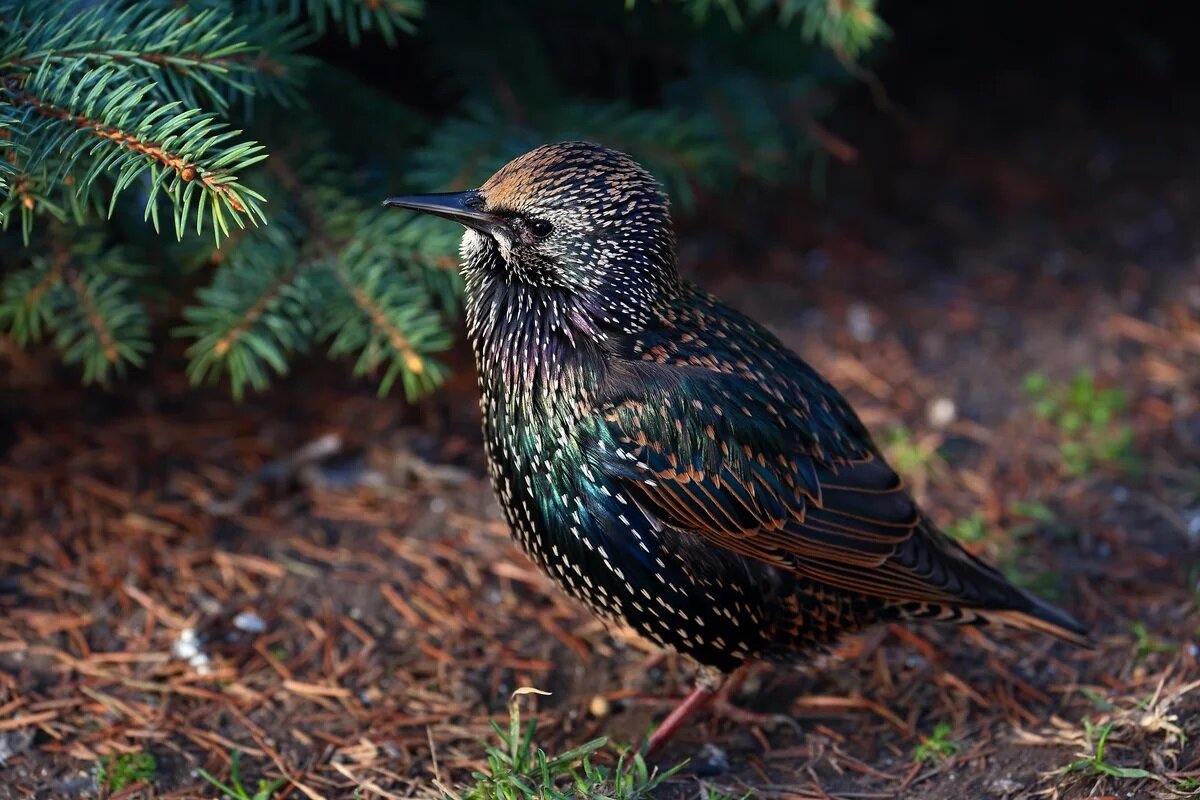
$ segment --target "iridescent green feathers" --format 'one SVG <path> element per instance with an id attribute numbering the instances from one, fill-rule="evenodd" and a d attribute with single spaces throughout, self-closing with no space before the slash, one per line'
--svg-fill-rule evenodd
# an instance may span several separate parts
<path id="1" fill-rule="evenodd" d="M 600 409 L 616 446 L 607 470 L 647 515 L 663 524 L 698 534 L 709 544 L 828 586 L 907 608 L 915 615 L 987 617 L 994 611 L 1031 615 L 1060 637 L 1082 644 L 1084 632 L 1072 619 L 1012 586 L 1000 573 L 977 560 L 929 525 L 844 399 L 819 375 L 754 322 L 705 295 L 689 290 L 632 344 L 641 361 L 616 366 L 611 398 L 602 393 Z M 998 619 L 1019 624 L 1019 617 L 1001 615 Z"/>
<path id="2" fill-rule="evenodd" d="M 724 670 L 755 657 L 787 658 L 880 620 L 994 621 L 1043 631 L 1080 644 L 1087 640 L 1078 622 L 1019 589 L 935 529 L 910 497 L 843 396 L 764 328 L 678 279 L 667 199 L 647 172 L 622 154 L 585 142 L 541 147 L 509 164 L 477 191 L 453 197 L 471 208 L 463 249 L 468 331 L 479 367 L 485 440 L 494 486 L 514 535 L 543 570 L 603 617 L 626 623 L 648 638 Z"/>

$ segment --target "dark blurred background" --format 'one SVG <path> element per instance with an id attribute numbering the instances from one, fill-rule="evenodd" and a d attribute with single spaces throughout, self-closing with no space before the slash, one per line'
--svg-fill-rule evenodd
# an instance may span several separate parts
<path id="1" fill-rule="evenodd" d="M 1200 63 L 1189 4 L 882 2 L 877 11 L 892 32 L 852 58 L 768 13 L 734 25 L 715 2 L 468 3 L 434 1 L 392 47 L 371 31 L 301 19 L 314 42 L 283 54 L 256 40 L 267 63 L 296 69 L 259 75 L 294 104 L 259 93 L 252 116 L 228 85 L 229 119 L 269 146 L 272 158 L 243 177 L 269 197 L 270 225 L 228 237 L 154 235 L 144 221 L 145 182 L 131 184 L 111 224 L 99 213 L 56 223 L 33 197 L 28 245 L 13 222 L 0 247 L 0 709 L 0 798 L 109 792 L 95 775 L 118 754 L 154 754 L 156 788 L 207 797 L 197 767 L 227 779 L 233 750 L 245 748 L 246 777 L 289 778 L 329 797 L 427 792 L 435 750 L 446 781 L 468 780 L 513 687 L 537 686 L 538 743 L 555 753 L 598 735 L 637 741 L 658 713 L 637 699 L 686 692 L 690 667 L 601 626 L 544 580 L 510 542 L 485 474 L 473 364 L 462 338 L 453 225 L 378 211 L 382 196 L 470 187 L 512 156 L 548 139 L 588 136 L 637 154 L 673 192 L 682 273 L 763 322 L 844 392 L 937 524 L 1021 585 L 1071 611 L 1092 630 L 1098 649 L 1080 653 L 998 630 L 881 629 L 797 671 L 763 668 L 738 702 L 804 720 L 756 739 L 752 726 L 702 720 L 666 760 L 695 759 L 665 796 L 909 797 L 1195 797 L 1200 772 L 1200 202 Z M 409 367 L 369 309 L 416 342 L 424 378 L 379 397 L 382 376 Z M 0 63 L 37 87 L 7 5 L 0 0 Z M 143 366 L 108 362 L 92 323 L 124 319 L 114 333 L 143 348 Z M 43 337 L 20 340 L 13 322 L 32 299 L 54 298 Z M 284 1 L 194 0 L 227 11 L 284 14 Z M 1095 731 L 1112 731 L 1105 757 L 1134 778 L 1095 768 Z M 933 736 L 948 743 L 946 761 L 917 755 Z M 131 4 L 149 16 L 183 7 L 171 0 Z M 80 362 L 96 364 L 99 385 L 81 385 Z M 58 4 L 29 1 L 25 12 L 52 13 Z M 157 81 L 133 70 L 116 81 Z M 85 305 L 97 285 L 107 305 Z M 711 8 L 699 23 L 684 8 Z"/>
<path id="2" fill-rule="evenodd" d="M 0 239 L 0 327 L 21 348 L 58 336 L 57 348 L 74 369 L 85 363 L 88 380 L 110 385 L 151 354 L 240 393 L 264 386 L 309 352 L 359 358 L 355 372 L 385 388 L 397 377 L 411 399 L 431 389 L 446 375 L 439 355 L 456 336 L 455 231 L 440 223 L 380 213 L 378 198 L 399 192 L 454 190 L 476 185 L 506 160 L 546 140 L 590 137 L 634 154 L 665 182 L 685 231 L 684 269 L 726 253 L 733 267 L 778 245 L 812 250 L 832 224 L 873 251 L 947 270 L 963 264 L 946 224 L 955 217 L 964 235 L 995 236 L 994 221 L 1029 217 L 1076 250 L 1107 255 L 1182 242 L 1190 213 L 1197 63 L 1186 4 L 1140 4 L 1107 11 L 1086 3 L 984 5 L 952 2 L 727 3 L 704 0 L 632 3 L 364 3 L 360 15 L 329 16 L 348 0 L 321 0 L 297 17 L 279 0 L 241 6 L 225 0 L 197 0 L 195 7 L 231 21 L 253 52 L 201 91 L 151 69 L 145 76 L 126 64 L 112 86 L 145 80 L 150 97 L 223 110 L 217 116 L 244 130 L 219 149 L 254 138 L 271 157 L 236 177 L 266 197 L 262 219 L 278 223 L 232 237 L 218 253 L 211 235 L 155 236 L 145 224 L 146 182 L 130 182 L 106 222 L 110 184 L 83 169 L 104 153 L 76 132 L 59 143 L 52 118 L 28 117 L 39 126 L 30 146 L 51 171 L 19 179 L 0 210 L 30 226 L 28 244 L 14 229 Z M 86 13 L 45 22 L 48 31 L 80 24 L 82 37 L 115 25 L 117 10 L 130 7 L 150 21 L 181 9 L 159 0 L 135 3 L 80 2 Z M 98 319 L 135 358 L 109 358 L 87 320 L 87 303 L 55 272 L 49 252 L 67 257 L 91 291 Z M 23 82 L 42 51 L 63 53 L 63 41 L 26 42 L 15 22 L 0 30 L 0 57 Z M 1116 217 L 1133 214 L 1137 190 L 1161 194 L 1163 214 L 1113 225 L 1081 207 L 1081 200 L 1100 202 Z M 399 352 L 373 319 L 385 319 L 411 341 L 412 353 Z M 30 297 L 46 302 L 44 331 L 28 324 Z M 46 15 L 52 6 L 12 1 L 12 7 Z M 290 303 L 273 303 L 272 286 L 291 290 Z M 348 286 L 385 313 L 372 318 Z M 867 260 L 855 269 L 886 273 L 883 262 Z M 88 69 L 95 61 L 68 62 L 53 69 Z M 265 297 L 264 315 L 247 319 Z M 1093 236 L 1113 241 L 1111 254 Z"/>

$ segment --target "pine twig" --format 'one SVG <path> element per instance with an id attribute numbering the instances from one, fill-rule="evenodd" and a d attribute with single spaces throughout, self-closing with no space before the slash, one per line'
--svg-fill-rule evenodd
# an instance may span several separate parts
<path id="1" fill-rule="evenodd" d="M 256 323 L 266 310 L 272 301 L 276 298 L 295 275 L 295 270 L 290 270 L 279 275 L 259 296 L 255 301 L 241 317 L 239 321 L 217 340 L 213 347 L 215 354 L 222 357 L 226 355 L 251 326 Z"/>
<path id="2" fill-rule="evenodd" d="M 198 177 L 208 190 L 222 197 L 235 212 L 246 213 L 246 207 L 230 186 L 222 181 L 225 176 L 219 171 L 213 170 L 205 174 L 198 165 L 178 154 L 172 153 L 161 146 L 142 139 L 117 127 L 72 111 L 23 91 L 18 80 L 10 79 L 7 85 L 9 94 L 15 104 L 29 106 L 43 116 L 63 121 L 76 128 L 112 142 L 130 151 L 146 156 L 174 172 L 185 182 L 190 182 Z"/>
<path id="3" fill-rule="evenodd" d="M 353 299 L 355 303 L 367 316 L 373 326 L 384 333 L 392 347 L 401 354 L 405 367 L 415 375 L 421 375 L 425 370 L 424 361 L 401 331 L 392 322 L 380 306 L 373 302 L 369 296 L 360 288 L 352 284 L 339 268 L 336 273 L 338 279 Z"/>
<path id="4" fill-rule="evenodd" d="M 68 276 L 67 285 L 72 289 L 78 300 L 88 323 L 95 333 L 101 345 L 106 361 L 110 364 L 116 364 L 119 359 L 119 352 L 111 331 L 98 310 L 92 293 L 84 282 L 81 273 L 76 271 Z"/>

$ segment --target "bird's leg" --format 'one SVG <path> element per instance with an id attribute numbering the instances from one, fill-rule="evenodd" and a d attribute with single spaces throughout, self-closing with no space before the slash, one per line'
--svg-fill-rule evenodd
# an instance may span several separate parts
<path id="1" fill-rule="evenodd" d="M 749 726 L 755 725 L 772 728 L 779 724 L 788 725 L 799 733 L 801 729 L 799 723 L 788 714 L 759 712 L 744 708 L 734 702 L 734 697 L 745 681 L 749 671 L 749 664 L 743 664 L 716 690 L 711 700 L 711 712 L 715 715 L 736 723 Z"/>
<path id="2" fill-rule="evenodd" d="M 694 713 L 706 706 L 714 696 L 724 679 L 718 677 L 718 682 L 714 684 L 710 673 L 703 671 L 698 675 L 696 685 L 683 701 L 679 703 L 655 730 L 647 742 L 644 755 L 649 758 L 659 751 Z"/>
<path id="3" fill-rule="evenodd" d="M 749 663 L 744 663 L 719 685 L 712 699 L 713 710 L 720 716 L 735 722 L 749 724 L 754 724 L 764 722 L 766 716 L 740 707 L 732 700 L 744 683 L 749 672 Z"/>
<path id="4" fill-rule="evenodd" d="M 703 667 L 698 674 L 695 687 L 663 721 L 651 736 L 646 746 L 645 757 L 649 758 L 666 744 L 692 715 L 710 705 L 714 714 L 739 724 L 772 726 L 782 723 L 798 729 L 798 723 L 787 714 L 762 713 L 739 707 L 733 702 L 732 697 L 745 681 L 750 665 L 744 664 L 727 678 L 721 672 Z"/>

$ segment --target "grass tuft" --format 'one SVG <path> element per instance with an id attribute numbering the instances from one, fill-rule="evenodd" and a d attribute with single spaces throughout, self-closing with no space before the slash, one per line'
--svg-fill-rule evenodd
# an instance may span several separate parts
<path id="1" fill-rule="evenodd" d="M 1100 725 L 1094 725 L 1090 720 L 1084 719 L 1085 732 L 1088 742 L 1094 742 L 1094 751 L 1091 756 L 1076 760 L 1063 769 L 1063 773 L 1067 774 L 1080 771 L 1097 776 L 1107 776 L 1122 779 L 1141 779 L 1154 777 L 1151 772 L 1139 767 L 1125 767 L 1109 764 L 1105 759 L 1105 749 L 1108 738 L 1112 731 L 1114 723 L 1110 722 Z"/>
<path id="2" fill-rule="evenodd" d="M 1130 631 L 1134 637 L 1135 661 L 1143 661 L 1147 656 L 1158 653 L 1167 653 L 1174 652 L 1178 649 L 1177 645 L 1164 641 L 1149 631 L 1145 624 L 1140 621 L 1135 621 L 1130 626 Z"/>
<path id="3" fill-rule="evenodd" d="M 981 511 L 974 511 L 969 516 L 953 521 L 945 530 L 948 535 L 962 542 L 975 543 L 983 541 L 987 536 L 987 524 Z"/>
<path id="4" fill-rule="evenodd" d="M 157 765 L 155 757 L 148 751 L 140 751 L 135 753 L 111 753 L 103 757 L 97 762 L 94 781 L 97 788 L 112 793 L 138 783 L 154 784 Z"/>
<path id="5" fill-rule="evenodd" d="M 527 694 L 548 694 L 539 690 L 526 687 L 513 692 L 507 729 L 493 720 L 491 725 L 499 741 L 499 746 L 486 746 L 487 771 L 472 772 L 473 784 L 453 789 L 436 782 L 444 800 L 645 800 L 653 796 L 653 791 L 684 766 L 685 762 L 663 772 L 650 769 L 640 753 L 631 754 L 628 748 L 613 748 L 603 736 L 552 757 L 535 745 L 536 719 L 522 726 L 518 697 Z M 592 763 L 592 757 L 606 750 L 616 755 L 616 765 L 610 768 Z"/>
<path id="6" fill-rule="evenodd" d="M 936 725 L 932 734 L 924 739 L 913 751 L 913 760 L 919 763 L 944 761 L 956 754 L 961 750 L 962 745 L 948 738 L 953 731 L 952 725 L 943 722 Z"/>
<path id="7" fill-rule="evenodd" d="M 1122 389 L 1098 386 L 1091 371 L 1081 370 L 1069 385 L 1056 385 L 1043 373 L 1033 372 L 1026 375 L 1023 382 L 1024 390 L 1034 399 L 1034 413 L 1059 431 L 1059 454 L 1068 472 L 1075 477 L 1084 477 L 1100 467 L 1115 468 L 1126 474 L 1139 474 L 1142 465 L 1133 447 L 1133 429 L 1126 419 L 1129 403 Z"/>
<path id="8" fill-rule="evenodd" d="M 937 470 L 939 463 L 937 448 L 940 439 L 936 437 L 919 438 L 906 426 L 901 425 L 891 429 L 884 435 L 884 449 L 890 462 L 898 472 L 911 480 L 923 477 L 927 477 Z"/>
<path id="9" fill-rule="evenodd" d="M 231 785 L 227 785 L 220 781 L 203 769 L 198 769 L 198 774 L 209 783 L 222 792 L 224 796 L 236 800 L 270 800 L 278 789 L 286 782 L 282 778 L 271 781 L 260 778 L 253 793 L 245 787 L 240 774 L 240 764 L 241 752 L 234 750 L 231 756 L 230 777 Z"/>
<path id="10" fill-rule="evenodd" d="M 1023 735 L 1028 743 L 1070 745 L 1079 746 L 1080 756 L 1045 776 L 1059 789 L 1068 789 L 1066 796 L 1098 796 L 1149 797 L 1150 781 L 1165 789 L 1192 775 L 1178 772 L 1180 762 L 1188 756 L 1183 745 L 1197 734 L 1193 695 L 1200 689 L 1200 680 L 1186 681 L 1164 675 L 1150 695 L 1123 695 L 1101 694 L 1100 687 L 1079 687 L 1081 691 L 1100 712 L 1092 718 L 1085 718 L 1080 727 L 1060 726 L 1049 736 Z M 1136 762 L 1127 766 L 1115 762 L 1110 751 L 1119 746 L 1124 756 L 1121 760 Z M 1160 793 L 1152 796 L 1174 796 Z"/>

